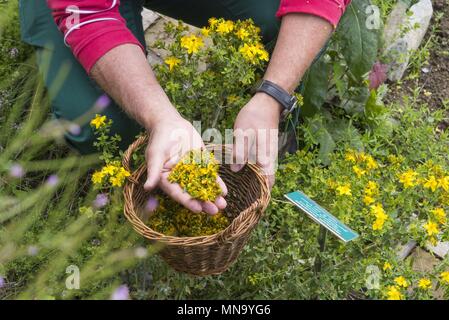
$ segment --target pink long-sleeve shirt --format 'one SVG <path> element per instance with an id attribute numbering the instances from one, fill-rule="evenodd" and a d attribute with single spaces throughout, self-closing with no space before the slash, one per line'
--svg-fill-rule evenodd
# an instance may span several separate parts
<path id="1" fill-rule="evenodd" d="M 120 0 L 47 0 L 48 5 L 52 11 L 54 19 L 58 27 L 64 35 L 65 42 L 71 49 L 76 57 L 88 73 L 96 62 L 110 50 L 117 46 L 124 44 L 135 44 L 143 48 L 139 42 L 127 27 L 125 21 L 119 12 Z M 280 0 L 280 6 L 276 16 L 280 18 L 286 14 L 294 12 L 312 14 L 328 20 L 332 25 L 336 26 L 345 10 L 351 0 Z"/>

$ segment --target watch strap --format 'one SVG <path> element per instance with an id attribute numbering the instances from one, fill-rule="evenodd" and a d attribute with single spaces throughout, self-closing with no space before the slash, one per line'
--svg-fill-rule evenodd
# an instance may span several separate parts
<path id="1" fill-rule="evenodd" d="M 291 95 L 286 91 L 276 84 L 272 82 L 267 80 L 263 80 L 259 87 L 256 90 L 256 92 L 263 92 L 269 95 L 281 104 L 284 108 L 283 116 L 285 116 L 291 112 L 295 107 L 297 103 L 297 100 L 295 96 Z"/>

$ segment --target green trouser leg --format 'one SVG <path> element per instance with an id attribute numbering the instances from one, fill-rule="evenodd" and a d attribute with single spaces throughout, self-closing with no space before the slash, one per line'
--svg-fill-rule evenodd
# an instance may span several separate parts
<path id="1" fill-rule="evenodd" d="M 69 48 L 64 45 L 62 35 L 57 29 L 45 0 L 20 0 L 20 7 L 21 29 L 24 41 L 36 47 L 37 64 L 43 76 L 45 85 L 49 90 L 51 101 L 51 109 L 55 118 L 71 121 L 89 112 L 103 92 L 87 75 L 85 71 L 75 58 Z M 142 129 L 136 122 L 128 117 L 115 103 L 111 103 L 104 111 L 100 112 L 114 121 L 111 130 L 112 134 L 118 133 L 122 138 L 121 149 L 125 149 Z M 133 0 L 122 0 L 120 10 L 127 23 L 128 27 L 144 45 L 144 36 L 141 17 L 141 2 Z M 97 151 L 93 145 L 95 138 L 88 122 L 81 127 L 81 132 L 67 133 L 65 137 L 68 143 L 83 154 L 91 153 Z M 61 78 L 61 70 L 68 68 L 68 74 Z"/>

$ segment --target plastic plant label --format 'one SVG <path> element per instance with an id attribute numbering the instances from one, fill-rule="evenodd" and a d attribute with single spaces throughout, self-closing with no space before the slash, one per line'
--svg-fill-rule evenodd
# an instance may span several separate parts
<path id="1" fill-rule="evenodd" d="M 340 239 L 346 242 L 356 239 L 359 235 L 339 220 L 325 209 L 319 205 L 314 201 L 308 197 L 303 193 L 299 191 L 296 191 L 285 195 L 286 198 L 298 207 L 317 223 L 324 227 Z"/>

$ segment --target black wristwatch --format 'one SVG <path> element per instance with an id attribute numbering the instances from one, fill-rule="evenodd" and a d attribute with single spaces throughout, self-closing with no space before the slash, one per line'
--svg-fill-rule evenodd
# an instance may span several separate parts
<path id="1" fill-rule="evenodd" d="M 262 82 L 256 90 L 256 92 L 263 92 L 269 95 L 281 104 L 284 109 L 281 115 L 281 119 L 283 120 L 294 110 L 297 105 L 297 99 L 295 96 L 291 95 L 286 91 L 279 86 L 272 82 L 267 80 L 263 80 Z"/>

